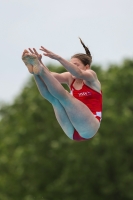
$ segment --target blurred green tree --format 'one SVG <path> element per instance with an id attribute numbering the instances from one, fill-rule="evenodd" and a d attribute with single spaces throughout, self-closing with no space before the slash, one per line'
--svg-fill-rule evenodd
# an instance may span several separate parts
<path id="1" fill-rule="evenodd" d="M 12 105 L 2 105 L 0 113 L 1 120 L 0 123 L 0 200 L 42 200 L 79 200 L 83 199 L 86 200 L 90 199 L 95 200 L 110 200 L 114 199 L 121 200 L 133 200 L 133 195 L 132 191 L 133 185 L 133 162 L 132 158 L 133 152 L 133 128 L 132 124 L 133 108 L 133 97 L 132 93 L 133 83 L 133 60 L 126 59 L 120 66 L 112 65 L 105 71 L 99 66 L 92 66 L 97 73 L 102 84 L 103 96 L 103 118 L 100 129 L 94 138 L 85 142 L 76 142 L 71 140 L 65 135 L 56 121 L 52 107 L 46 100 L 42 98 L 38 91 L 33 79 L 30 79 L 24 88 L 21 94 L 17 97 Z M 50 70 L 60 72 L 65 70 L 61 67 L 49 66 Z"/>

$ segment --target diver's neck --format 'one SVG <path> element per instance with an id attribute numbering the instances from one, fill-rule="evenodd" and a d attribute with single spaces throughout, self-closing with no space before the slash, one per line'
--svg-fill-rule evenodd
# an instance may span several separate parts
<path id="1" fill-rule="evenodd" d="M 75 82 L 78 83 L 82 83 L 83 81 L 83 79 L 81 79 L 75 78 Z"/>

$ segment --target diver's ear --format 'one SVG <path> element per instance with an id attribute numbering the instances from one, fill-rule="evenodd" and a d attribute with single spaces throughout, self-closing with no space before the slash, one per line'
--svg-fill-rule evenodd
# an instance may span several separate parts
<path id="1" fill-rule="evenodd" d="M 90 65 L 88 64 L 84 67 L 87 69 L 85 70 L 90 69 Z"/>

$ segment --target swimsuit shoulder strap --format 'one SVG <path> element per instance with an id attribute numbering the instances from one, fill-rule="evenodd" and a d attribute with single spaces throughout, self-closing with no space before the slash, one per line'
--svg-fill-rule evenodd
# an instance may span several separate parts
<path id="1" fill-rule="evenodd" d="M 75 79 L 74 79 L 71 84 L 70 87 L 73 87 L 73 85 L 75 81 Z"/>

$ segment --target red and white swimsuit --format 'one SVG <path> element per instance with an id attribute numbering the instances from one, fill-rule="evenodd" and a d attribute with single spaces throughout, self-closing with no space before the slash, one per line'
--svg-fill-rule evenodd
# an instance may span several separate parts
<path id="1" fill-rule="evenodd" d="M 71 91 L 70 93 L 76 98 L 85 104 L 90 110 L 99 121 L 100 122 L 102 118 L 102 92 L 100 93 L 96 91 L 88 86 L 84 84 L 83 85 L 82 89 L 78 90 L 76 90 L 73 86 L 73 85 L 75 81 L 75 78 L 70 86 Z M 74 136 L 72 137 L 76 137 L 74 139 L 76 140 L 80 140 L 82 139 L 83 141 L 84 137 L 83 139 L 75 129 L 75 131 Z M 79 139 L 78 139 L 78 135 L 77 138 L 77 139 L 76 138 L 77 133 L 80 137 Z"/>

